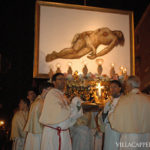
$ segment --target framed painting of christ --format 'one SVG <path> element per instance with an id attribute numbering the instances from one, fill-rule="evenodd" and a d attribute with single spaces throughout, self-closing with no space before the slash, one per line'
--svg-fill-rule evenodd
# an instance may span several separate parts
<path id="1" fill-rule="evenodd" d="M 48 2 L 40 1 L 36 1 L 35 26 L 35 36 L 34 57 L 33 78 L 48 78 L 48 76 L 50 69 L 54 72 L 59 68 L 62 73 L 67 73 L 68 67 L 71 66 L 73 72 L 77 71 L 81 74 L 85 65 L 86 65 L 89 72 L 96 74 L 98 64 L 101 63 L 103 70 L 102 74 L 105 74 L 109 76 L 110 68 L 113 63 L 116 73 L 120 72 L 120 66 L 126 68 L 128 76 L 135 73 L 134 52 L 134 33 L 133 12 L 120 10 L 92 7 L 76 5 L 65 4 Z"/>

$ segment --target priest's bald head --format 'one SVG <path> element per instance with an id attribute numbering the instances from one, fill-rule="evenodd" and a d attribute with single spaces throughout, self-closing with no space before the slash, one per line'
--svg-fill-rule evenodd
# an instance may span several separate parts
<path id="1" fill-rule="evenodd" d="M 133 89 L 136 88 L 140 88 L 140 79 L 136 76 L 129 76 L 126 83 L 127 92 L 129 92 Z"/>

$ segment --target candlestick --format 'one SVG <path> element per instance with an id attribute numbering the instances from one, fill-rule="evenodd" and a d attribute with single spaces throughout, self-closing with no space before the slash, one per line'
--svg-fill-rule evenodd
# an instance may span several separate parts
<path id="1" fill-rule="evenodd" d="M 98 66 L 97 71 L 99 75 L 101 75 L 103 70 L 102 65 L 104 61 L 103 59 L 97 59 L 96 62 Z"/>
<path id="2" fill-rule="evenodd" d="M 127 73 L 127 68 L 124 68 L 123 71 L 124 80 L 126 80 L 128 78 Z"/>
<path id="3" fill-rule="evenodd" d="M 59 63 L 56 65 L 57 67 L 56 73 L 61 73 L 61 68 L 60 70 L 61 65 Z"/>
<path id="4" fill-rule="evenodd" d="M 53 73 L 53 71 L 50 67 L 49 75 L 50 81 L 52 79 Z"/>
<path id="5" fill-rule="evenodd" d="M 125 67 L 123 70 L 124 75 L 125 74 L 127 74 L 127 69 Z"/>
<path id="6" fill-rule="evenodd" d="M 112 63 L 111 66 L 110 73 L 110 77 L 113 78 L 115 74 L 114 63 Z"/>
<path id="7" fill-rule="evenodd" d="M 85 64 L 82 70 L 84 76 L 85 78 L 88 72 L 88 69 L 86 65 Z"/>
<path id="8" fill-rule="evenodd" d="M 121 69 L 120 74 L 121 75 L 123 75 L 123 71 L 124 67 L 122 66 L 120 66 L 120 71 Z"/>
<path id="9" fill-rule="evenodd" d="M 97 70 L 99 75 L 101 75 L 103 70 L 102 65 L 98 65 L 98 66 Z"/>
<path id="10" fill-rule="evenodd" d="M 72 63 L 70 62 L 68 62 L 68 72 L 67 70 L 68 74 L 71 74 L 72 76 L 72 67 L 71 69 Z"/>

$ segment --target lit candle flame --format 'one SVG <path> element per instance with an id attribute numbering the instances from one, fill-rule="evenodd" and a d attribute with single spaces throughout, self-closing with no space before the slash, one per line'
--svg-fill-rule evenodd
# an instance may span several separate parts
<path id="1" fill-rule="evenodd" d="M 60 68 L 60 64 L 57 64 L 57 68 Z"/>
<path id="2" fill-rule="evenodd" d="M 102 65 L 102 62 L 100 61 L 97 63 L 100 65 Z"/>
<path id="3" fill-rule="evenodd" d="M 120 68 L 123 72 L 124 67 L 122 66 L 120 66 Z"/>
<path id="4" fill-rule="evenodd" d="M 82 61 L 82 63 L 84 66 L 87 65 L 87 61 Z"/>
<path id="5" fill-rule="evenodd" d="M 127 73 L 127 69 L 125 67 L 123 70 L 123 73 Z"/>
<path id="6" fill-rule="evenodd" d="M 114 63 L 112 63 L 111 66 L 114 67 Z"/>
<path id="7" fill-rule="evenodd" d="M 0 121 L 0 126 L 4 125 L 4 121 Z"/>
<path id="8" fill-rule="evenodd" d="M 68 62 L 68 66 L 71 67 L 72 63 L 70 62 Z"/>
<path id="9" fill-rule="evenodd" d="M 96 61 L 97 65 L 102 65 L 104 61 L 103 59 L 97 59 Z"/>

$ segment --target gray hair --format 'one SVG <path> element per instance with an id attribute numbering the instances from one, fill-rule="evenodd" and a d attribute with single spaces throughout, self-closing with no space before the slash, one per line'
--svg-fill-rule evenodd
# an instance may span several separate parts
<path id="1" fill-rule="evenodd" d="M 127 83 L 131 85 L 133 89 L 134 88 L 139 88 L 140 86 L 140 79 L 136 76 L 129 76 L 127 80 Z"/>

